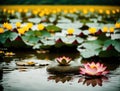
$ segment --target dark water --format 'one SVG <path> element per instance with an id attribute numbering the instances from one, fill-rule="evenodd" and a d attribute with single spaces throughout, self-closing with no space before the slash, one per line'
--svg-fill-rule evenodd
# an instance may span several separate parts
<path id="1" fill-rule="evenodd" d="M 63 55 L 71 57 L 74 61 L 79 63 L 80 64 L 87 61 L 82 60 L 82 62 L 78 52 L 74 52 L 62 53 L 57 52 L 53 53 L 38 53 L 35 51 L 32 51 L 28 52 L 16 52 L 16 55 L 11 57 L 4 57 L 0 64 L 3 69 L 3 71 L 0 71 L 0 91 L 120 91 L 120 60 L 118 59 L 107 60 L 101 61 L 100 62 L 105 64 L 108 68 L 110 71 L 110 73 L 105 77 L 90 79 L 92 78 L 87 78 L 87 79 L 82 76 L 78 74 L 61 74 L 63 75 L 57 74 L 51 74 L 46 71 L 46 67 L 48 66 L 34 67 L 30 67 L 20 66 L 18 67 L 15 63 L 18 61 L 26 61 L 30 60 L 43 63 L 51 63 L 52 60 L 53 62 L 55 58 L 59 56 L 63 56 Z"/>

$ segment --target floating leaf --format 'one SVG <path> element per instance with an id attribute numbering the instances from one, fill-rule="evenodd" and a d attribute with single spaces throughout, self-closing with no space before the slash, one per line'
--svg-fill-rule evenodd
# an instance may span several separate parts
<path id="1" fill-rule="evenodd" d="M 84 43 L 79 46 L 78 45 L 78 49 L 77 47 L 78 51 L 80 51 L 81 56 L 83 56 L 85 58 L 93 57 L 94 56 L 98 56 L 99 53 L 102 49 L 102 45 L 97 42 L 99 41 L 86 41 L 88 42 Z"/>
<path id="2" fill-rule="evenodd" d="M 0 41 L 3 45 L 5 43 L 7 39 L 10 39 L 10 41 L 14 41 L 18 36 L 18 34 L 14 32 L 8 31 L 5 32 L 1 34 L 0 35 Z"/>
<path id="3" fill-rule="evenodd" d="M 41 43 L 37 43 L 37 44 L 33 46 L 33 49 L 40 49 L 40 47 L 42 44 Z"/>
<path id="4" fill-rule="evenodd" d="M 119 52 L 120 52 L 120 40 L 117 40 L 113 42 L 113 45 L 115 49 Z"/>
<path id="5" fill-rule="evenodd" d="M 47 31 L 54 32 L 60 32 L 61 30 L 62 29 L 54 25 L 49 25 L 46 27 Z"/>

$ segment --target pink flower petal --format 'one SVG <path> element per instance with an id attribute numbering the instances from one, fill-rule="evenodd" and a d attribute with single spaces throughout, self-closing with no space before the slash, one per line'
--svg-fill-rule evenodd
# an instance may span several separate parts
<path id="1" fill-rule="evenodd" d="M 86 69 L 82 68 L 79 69 L 83 72 L 86 72 Z"/>
<path id="2" fill-rule="evenodd" d="M 109 71 L 106 71 L 102 72 L 102 75 L 105 75 L 109 73 Z"/>
<path id="3" fill-rule="evenodd" d="M 97 71 L 97 68 L 96 67 L 92 68 L 88 65 L 87 68 L 88 71 L 94 73 L 98 72 Z"/>
<path id="4" fill-rule="evenodd" d="M 99 69 L 100 66 L 100 63 L 98 63 L 100 62 L 96 63 L 96 65 Z"/>
<path id="5" fill-rule="evenodd" d="M 96 65 L 93 61 L 91 64 L 92 65 Z"/>

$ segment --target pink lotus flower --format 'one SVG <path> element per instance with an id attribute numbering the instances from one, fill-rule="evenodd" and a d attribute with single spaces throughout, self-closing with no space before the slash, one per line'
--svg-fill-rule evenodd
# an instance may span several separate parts
<path id="1" fill-rule="evenodd" d="M 84 75 L 93 76 L 100 76 L 105 75 L 110 71 L 105 71 L 107 67 L 102 64 L 99 63 L 99 62 L 95 64 L 93 61 L 92 63 L 88 63 L 84 64 L 84 68 L 80 68 L 80 73 Z"/>
<path id="2" fill-rule="evenodd" d="M 57 62 L 61 65 L 68 65 L 70 63 L 71 59 L 71 58 L 63 56 L 63 57 L 56 58 Z"/>

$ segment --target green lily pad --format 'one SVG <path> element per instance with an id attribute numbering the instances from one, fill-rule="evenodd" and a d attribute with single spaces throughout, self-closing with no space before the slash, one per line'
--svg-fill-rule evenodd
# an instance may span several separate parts
<path id="1" fill-rule="evenodd" d="M 14 41 L 18 36 L 18 34 L 14 32 L 8 31 L 5 32 L 1 34 L 0 35 L 0 41 L 3 45 L 5 43 L 7 39 L 10 39 L 10 41 Z"/>
<path id="2" fill-rule="evenodd" d="M 58 27 L 54 25 L 49 25 L 46 27 L 47 31 L 54 32 L 61 32 L 61 28 Z"/>

